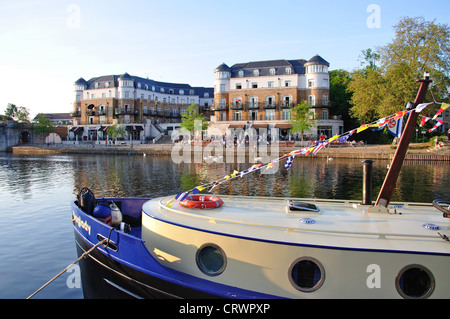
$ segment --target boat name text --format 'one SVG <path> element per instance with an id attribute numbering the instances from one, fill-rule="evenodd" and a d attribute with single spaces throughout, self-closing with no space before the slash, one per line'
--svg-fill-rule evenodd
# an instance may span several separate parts
<path id="1" fill-rule="evenodd" d="M 89 236 L 91 233 L 91 226 L 86 222 L 88 221 L 83 221 L 82 222 L 81 217 L 77 216 L 74 214 L 73 215 L 74 224 L 75 222 L 79 228 L 83 229 L 88 232 Z"/>

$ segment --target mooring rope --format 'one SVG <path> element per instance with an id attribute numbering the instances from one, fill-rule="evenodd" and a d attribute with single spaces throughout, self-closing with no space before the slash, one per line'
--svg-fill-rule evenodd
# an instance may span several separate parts
<path id="1" fill-rule="evenodd" d="M 105 238 L 92 247 L 81 255 L 80 257 L 70 264 L 59 273 L 42 286 L 32 294 L 25 299 L 29 299 L 31 298 L 48 285 L 65 272 L 72 266 L 89 254 L 95 249 L 99 246 L 109 241 L 109 238 Z"/>

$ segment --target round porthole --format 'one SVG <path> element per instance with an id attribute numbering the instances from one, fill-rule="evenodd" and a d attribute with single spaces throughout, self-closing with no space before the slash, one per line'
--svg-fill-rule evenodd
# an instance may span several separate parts
<path id="1" fill-rule="evenodd" d="M 399 294 L 404 298 L 413 298 L 422 299 L 427 298 L 433 293 L 435 286 L 435 281 L 434 277 L 430 271 L 423 266 L 414 264 L 404 267 L 399 273 L 396 278 L 396 288 Z"/>
<path id="2" fill-rule="evenodd" d="M 218 246 L 214 244 L 205 244 L 197 251 L 196 255 L 196 259 L 197 265 L 201 271 L 207 275 L 212 276 L 216 276 L 222 273 L 226 266 L 226 256 L 223 250 Z"/>
<path id="3" fill-rule="evenodd" d="M 317 260 L 313 258 L 309 257 L 303 257 L 294 261 L 294 262 L 289 269 L 289 279 L 292 285 L 298 290 L 305 292 L 313 292 L 319 289 L 322 285 L 325 279 L 325 272 L 324 268 L 321 263 Z"/>

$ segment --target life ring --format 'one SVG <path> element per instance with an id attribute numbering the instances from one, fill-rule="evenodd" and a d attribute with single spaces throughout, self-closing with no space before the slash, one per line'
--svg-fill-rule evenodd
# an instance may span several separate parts
<path id="1" fill-rule="evenodd" d="M 220 207 L 223 203 L 222 199 L 216 196 L 202 195 L 189 195 L 186 199 L 180 202 L 181 205 L 185 207 L 191 208 L 204 209 L 211 209 Z"/>

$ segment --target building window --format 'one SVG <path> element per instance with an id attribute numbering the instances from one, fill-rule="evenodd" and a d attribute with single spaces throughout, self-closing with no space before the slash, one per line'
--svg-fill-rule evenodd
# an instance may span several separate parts
<path id="1" fill-rule="evenodd" d="M 290 109 L 283 109 L 282 112 L 282 120 L 291 120 L 292 118 L 292 110 Z"/>
<path id="2" fill-rule="evenodd" d="M 238 73 L 238 77 L 243 77 L 244 75 L 244 71 L 242 70 L 241 69 Z"/>
<path id="3" fill-rule="evenodd" d="M 182 90 L 179 90 L 179 95 L 184 95 L 184 90 L 180 89 Z"/>
<path id="4" fill-rule="evenodd" d="M 275 110 L 271 109 L 272 110 L 266 110 L 265 115 L 265 120 L 275 120 Z"/>
<path id="5" fill-rule="evenodd" d="M 290 95 L 286 95 L 282 97 L 282 106 L 291 106 L 292 102 L 292 96 Z"/>
<path id="6" fill-rule="evenodd" d="M 313 80 L 308 80 L 308 87 L 311 88 L 315 86 L 315 81 Z"/>
<path id="7" fill-rule="evenodd" d="M 189 93 L 190 95 L 194 95 L 194 90 L 190 90 Z"/>
<path id="8" fill-rule="evenodd" d="M 125 99 L 126 98 L 130 98 L 130 95 L 128 91 L 125 91 L 124 94 Z"/>
<path id="9" fill-rule="evenodd" d="M 258 97 L 253 96 L 249 98 L 249 107 L 252 108 L 258 108 Z"/>
<path id="10" fill-rule="evenodd" d="M 240 83 L 236 83 L 236 89 L 242 89 L 242 84 Z"/>
<path id="11" fill-rule="evenodd" d="M 292 86 L 291 85 L 291 81 L 290 80 L 286 80 L 285 82 L 285 86 L 288 87 Z"/>
<path id="12" fill-rule="evenodd" d="M 258 110 L 250 110 L 249 113 L 249 120 L 252 121 L 258 120 Z"/>
<path id="13" fill-rule="evenodd" d="M 109 88 L 110 86 L 110 82 L 106 82 L 105 84 L 105 88 Z"/>
<path id="14" fill-rule="evenodd" d="M 290 68 L 286 68 L 285 70 L 285 74 L 290 75 L 292 73 L 292 69 Z"/>
<path id="15" fill-rule="evenodd" d="M 100 83 L 95 83 L 95 89 L 98 89 L 100 85 Z"/>
<path id="16" fill-rule="evenodd" d="M 267 96 L 265 100 L 266 102 L 266 106 L 274 106 L 275 104 L 275 97 L 273 96 Z"/>
<path id="17" fill-rule="evenodd" d="M 253 70 L 253 76 L 259 76 L 259 70 L 255 69 L 257 70 Z"/>
<path id="18" fill-rule="evenodd" d="M 328 79 L 324 79 L 323 82 L 323 87 L 329 88 L 327 87 L 329 87 L 329 83 Z"/>
<path id="19" fill-rule="evenodd" d="M 272 76 L 275 75 L 275 70 L 276 69 L 272 68 L 269 70 L 269 74 Z"/>
<path id="20" fill-rule="evenodd" d="M 273 88 L 274 86 L 274 81 L 270 81 L 269 80 L 268 85 L 269 88 Z"/>
<path id="21" fill-rule="evenodd" d="M 252 88 L 258 88 L 258 86 L 257 82 L 252 82 Z"/>
<path id="22" fill-rule="evenodd" d="M 226 121 L 226 112 L 220 112 L 220 121 Z"/>
<path id="23" fill-rule="evenodd" d="M 225 107 L 226 105 L 226 99 L 220 99 L 220 107 Z"/>
<path id="24" fill-rule="evenodd" d="M 233 111 L 233 121 L 238 121 L 242 120 L 242 111 Z"/>
<path id="25" fill-rule="evenodd" d="M 328 110 L 322 110 L 322 119 L 324 120 L 328 120 Z"/>
<path id="26" fill-rule="evenodd" d="M 226 85 L 224 84 L 220 84 L 220 91 L 218 92 L 226 92 Z"/>
<path id="27" fill-rule="evenodd" d="M 102 98 L 106 98 L 106 93 L 102 93 Z"/>
<path id="28" fill-rule="evenodd" d="M 314 95 L 310 95 L 308 98 L 308 102 L 311 106 L 315 106 L 315 97 Z"/>
<path id="29" fill-rule="evenodd" d="M 204 93 L 204 98 L 209 98 L 209 93 Z"/>

